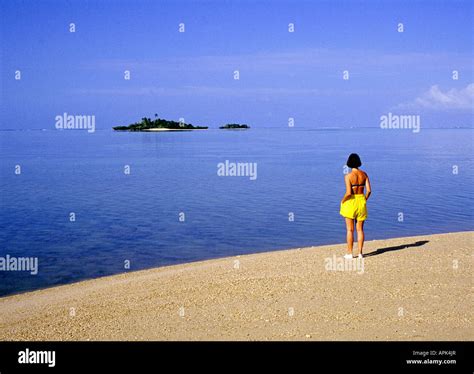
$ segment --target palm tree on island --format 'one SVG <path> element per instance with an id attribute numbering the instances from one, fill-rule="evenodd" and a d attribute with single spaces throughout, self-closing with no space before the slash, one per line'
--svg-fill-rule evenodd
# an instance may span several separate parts
<path id="1" fill-rule="evenodd" d="M 194 126 L 191 124 L 187 124 L 181 121 L 171 121 L 159 118 L 158 114 L 154 113 L 155 119 L 151 120 L 150 118 L 144 117 L 142 118 L 141 122 L 134 123 L 127 126 L 117 126 L 113 127 L 113 130 L 118 131 L 129 131 L 133 132 L 140 131 L 175 131 L 179 130 L 183 131 L 194 130 L 199 130 L 208 129 L 208 126 Z M 239 124 L 231 123 L 233 124 L 228 124 L 218 127 L 221 129 L 249 129 L 250 126 L 243 124 Z"/>
<path id="2" fill-rule="evenodd" d="M 195 126 L 181 122 L 167 120 L 159 118 L 155 112 L 155 120 L 150 120 L 152 119 L 146 117 L 142 118 L 141 122 L 131 124 L 127 126 L 119 126 L 113 127 L 114 130 L 119 131 L 165 131 L 188 130 L 195 130 L 208 129 L 208 127 L 199 126 Z"/>

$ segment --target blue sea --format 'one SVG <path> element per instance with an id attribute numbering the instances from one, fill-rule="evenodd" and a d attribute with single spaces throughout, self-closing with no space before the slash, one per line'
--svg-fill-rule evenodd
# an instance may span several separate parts
<path id="1" fill-rule="evenodd" d="M 220 257 L 299 247 L 345 242 L 345 225 L 339 214 L 339 205 L 344 192 L 344 165 L 349 153 L 360 153 L 364 170 L 370 175 L 373 193 L 368 202 L 369 217 L 366 223 L 366 240 L 457 231 L 473 230 L 473 129 L 422 129 L 418 134 L 408 130 L 383 130 L 379 128 L 315 129 L 297 127 L 284 129 L 266 128 L 237 131 L 215 130 L 188 132 L 147 133 L 116 132 L 103 130 L 92 133 L 79 130 L 47 131 L 0 131 L 0 192 L 0 256 L 37 257 L 39 267 L 37 276 L 28 272 L 0 271 L 0 296 L 129 271 Z M 256 180 L 243 176 L 218 176 L 218 163 L 229 162 L 257 163 Z M 129 260 L 130 270 L 123 267 Z"/>

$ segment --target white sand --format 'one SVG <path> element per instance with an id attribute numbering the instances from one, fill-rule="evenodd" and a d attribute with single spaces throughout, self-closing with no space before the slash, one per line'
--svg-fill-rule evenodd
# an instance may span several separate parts
<path id="1" fill-rule="evenodd" d="M 364 261 L 364 272 L 326 270 L 326 260 L 343 254 L 345 245 L 332 245 L 233 257 L 135 272 L 1 298 L 0 303 L 0 340 L 287 340 L 473 340 L 472 257 L 474 231 L 373 241 L 366 243 L 367 256 Z M 408 245 L 425 240 L 429 242 L 423 245 L 389 250 L 383 248 Z"/>

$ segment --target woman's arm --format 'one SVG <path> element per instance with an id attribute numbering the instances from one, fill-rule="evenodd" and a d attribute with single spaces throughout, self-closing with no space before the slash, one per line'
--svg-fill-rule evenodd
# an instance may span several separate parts
<path id="1" fill-rule="evenodd" d="M 366 195 L 365 197 L 367 201 L 368 199 L 371 194 L 371 187 L 370 182 L 368 176 L 366 178 L 365 189 L 366 187 Z"/>
<path id="2" fill-rule="evenodd" d="M 341 204 L 343 203 L 350 198 L 351 194 L 352 194 L 350 180 L 349 181 L 349 176 L 347 173 L 344 178 L 345 182 L 346 190 L 345 194 L 342 199 Z"/>

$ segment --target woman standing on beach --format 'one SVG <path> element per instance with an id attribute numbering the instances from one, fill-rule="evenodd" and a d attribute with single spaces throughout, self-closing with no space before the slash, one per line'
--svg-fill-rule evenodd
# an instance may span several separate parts
<path id="1" fill-rule="evenodd" d="M 354 222 L 356 222 L 356 226 L 358 243 L 358 257 L 361 258 L 363 257 L 362 253 L 364 241 L 364 222 L 367 217 L 367 213 L 366 202 L 371 193 L 371 188 L 369 178 L 367 174 L 358 168 L 362 165 L 360 157 L 354 153 L 349 156 L 346 165 L 353 170 L 344 176 L 346 190 L 345 194 L 341 202 L 340 213 L 345 219 L 347 232 L 347 254 L 343 257 L 348 258 L 353 258 Z M 366 193 L 364 196 L 364 186 L 366 189 Z"/>

